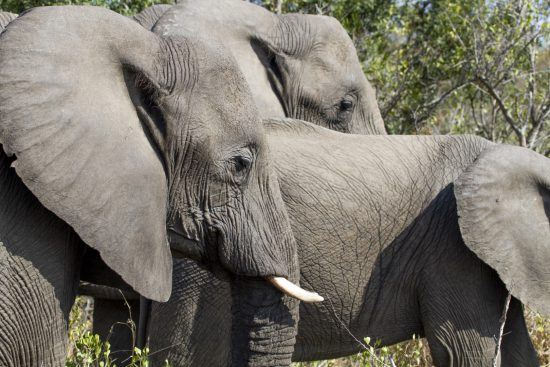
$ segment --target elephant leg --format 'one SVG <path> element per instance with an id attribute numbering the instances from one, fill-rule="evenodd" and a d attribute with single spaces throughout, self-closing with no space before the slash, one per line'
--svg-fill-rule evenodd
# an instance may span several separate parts
<path id="1" fill-rule="evenodd" d="M 528 367 L 535 366 L 539 366 L 538 359 L 526 327 L 522 304 L 516 299 L 512 297 L 504 330 L 501 350 L 502 358 L 502 367 L 508 367 L 523 366 Z"/>
<path id="2" fill-rule="evenodd" d="M 63 302 L 62 298 L 57 296 L 55 287 L 31 262 L 19 256 L 8 252 L 0 241 L 0 366 L 21 367 L 34 367 L 45 366 L 60 367 L 64 366 L 67 348 L 68 302 Z"/>
<path id="3" fill-rule="evenodd" d="M 127 303 L 122 300 L 111 300 L 95 298 L 94 302 L 93 325 L 93 332 L 99 335 L 104 340 L 108 340 L 111 346 L 112 355 L 117 361 L 117 365 L 123 366 L 130 356 L 137 337 L 137 330 L 132 330 L 129 320 L 132 320 L 137 327 L 139 315 L 139 300 L 128 300 Z"/>
<path id="4" fill-rule="evenodd" d="M 501 319 L 506 303 L 507 291 L 496 273 L 489 267 L 483 263 L 463 245 L 447 246 L 446 251 L 426 269 L 425 276 L 419 291 L 422 322 L 435 365 L 439 367 L 492 367 L 501 327 Z M 495 366 L 502 366 L 498 360 Z"/>

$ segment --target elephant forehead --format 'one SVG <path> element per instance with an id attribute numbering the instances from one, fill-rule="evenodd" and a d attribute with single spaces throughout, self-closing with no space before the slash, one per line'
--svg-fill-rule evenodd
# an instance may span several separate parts
<path id="1" fill-rule="evenodd" d="M 248 85 L 235 60 L 228 51 L 221 44 L 210 44 L 200 50 L 197 57 L 198 77 L 198 83 L 194 91 L 196 98 L 194 103 L 204 114 L 204 121 L 222 121 L 221 125 L 217 123 L 215 127 L 221 134 L 229 133 L 233 136 L 238 135 L 255 138 L 261 129 L 259 116 Z"/>
<path id="2" fill-rule="evenodd" d="M 319 62 L 313 62 L 311 67 L 304 68 L 301 81 L 304 92 L 314 94 L 323 97 L 330 97 L 337 94 L 342 95 L 350 90 L 359 89 L 363 82 L 364 77 L 361 72 L 358 72 L 356 67 L 347 63 L 341 63 L 319 59 Z"/>
<path id="3" fill-rule="evenodd" d="M 248 98 L 244 98 L 241 96 L 233 96 L 229 93 L 222 93 L 216 97 L 204 90 L 191 99 L 191 104 L 197 106 L 191 110 L 190 116 L 190 124 L 194 129 L 199 128 L 205 128 L 208 136 L 214 144 L 231 145 L 239 145 L 244 146 L 252 144 L 258 145 L 262 140 L 263 128 L 253 102 Z M 208 88 L 216 89 L 215 86 Z"/>
<path id="4" fill-rule="evenodd" d="M 314 29 L 317 31 L 314 33 L 315 41 L 334 51 L 341 51 L 337 54 L 331 55 L 333 57 L 343 59 L 347 58 L 351 55 L 355 55 L 355 48 L 352 41 L 347 32 L 335 18 L 323 16 L 317 16 L 311 20 L 315 21 Z"/>

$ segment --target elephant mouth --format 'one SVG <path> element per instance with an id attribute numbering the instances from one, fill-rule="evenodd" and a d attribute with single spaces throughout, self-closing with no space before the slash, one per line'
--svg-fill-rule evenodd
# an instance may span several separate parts
<path id="1" fill-rule="evenodd" d="M 204 253 L 203 249 L 201 245 L 198 241 L 187 238 L 187 237 L 173 228 L 169 228 L 168 232 L 168 236 L 171 253 L 174 258 L 188 258 L 196 261 L 200 261 L 204 259 Z"/>
<path id="2" fill-rule="evenodd" d="M 173 228 L 170 228 L 168 232 L 169 234 L 169 241 L 172 254 L 175 258 L 189 258 L 196 261 L 201 261 L 204 257 L 204 252 L 199 242 L 188 238 L 184 235 Z M 287 296 L 292 297 L 303 302 L 308 303 L 322 302 L 324 298 L 315 292 L 308 291 L 293 283 L 283 277 L 277 276 L 267 276 L 263 278 L 270 283 Z"/>

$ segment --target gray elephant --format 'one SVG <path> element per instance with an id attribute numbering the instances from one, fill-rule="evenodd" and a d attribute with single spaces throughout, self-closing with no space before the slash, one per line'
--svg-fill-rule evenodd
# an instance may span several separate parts
<path id="1" fill-rule="evenodd" d="M 261 114 L 266 117 L 283 116 L 302 118 L 320 125 L 344 132 L 386 134 L 373 89 L 363 74 L 353 43 L 339 22 L 331 17 L 296 14 L 276 15 L 259 6 L 241 0 L 190 0 L 181 2 L 176 5 L 156 5 L 146 9 L 133 18 L 142 25 L 160 35 L 199 34 L 214 41 L 221 41 L 228 46 L 250 86 Z M 87 284 L 81 287 L 81 293 L 95 297 L 94 320 L 94 331 L 105 338 L 109 337 L 115 349 L 130 344 L 133 337 L 127 327 L 117 322 L 128 320 L 129 314 L 125 302 L 117 301 L 118 295 L 110 290 Z M 134 310 L 139 309 L 139 301 L 127 299 Z M 134 311 L 131 316 L 138 320 L 138 312 Z"/>
<path id="2" fill-rule="evenodd" d="M 301 304 L 294 360 L 301 361 L 339 357 L 361 351 L 358 341 L 367 336 L 388 345 L 409 339 L 413 334 L 427 337 L 435 364 L 439 366 L 493 366 L 498 340 L 502 336 L 501 356 L 497 366 L 538 366 L 537 357 L 528 335 L 523 316 L 522 302 L 548 316 L 550 309 L 550 160 L 526 149 L 494 144 L 474 136 L 359 136 L 340 134 L 303 122 L 286 120 L 267 122 L 268 139 L 283 195 L 298 246 L 302 285 L 318 290 L 327 300 L 319 304 Z M 175 260 L 172 298 L 165 304 L 153 303 L 149 325 L 149 341 L 158 363 L 168 357 L 173 366 L 229 366 L 232 317 L 232 282 L 209 271 L 207 266 L 187 260 Z M 501 331 L 501 316 L 507 316 Z M 507 304 L 508 291 L 512 297 Z"/>
<path id="3" fill-rule="evenodd" d="M 298 282 L 297 251 L 268 152 L 263 130 L 249 90 L 233 59 L 219 46 L 190 37 L 160 37 L 124 17 L 101 7 L 38 7 L 12 20 L 0 36 L 0 201 L 0 366 L 62 366 L 65 356 L 68 313 L 73 302 L 79 279 L 106 279 L 103 270 L 111 268 L 119 282 L 128 284 L 143 297 L 165 302 L 171 293 L 172 267 L 171 252 L 185 256 L 205 258 L 233 276 L 236 287 L 231 294 L 239 311 L 232 328 L 235 365 L 244 365 L 250 361 L 263 362 L 273 354 L 286 366 L 293 351 L 298 302 L 285 296 L 263 278 L 300 297 L 288 280 Z M 301 295 L 316 296 L 302 290 Z"/>
<path id="4" fill-rule="evenodd" d="M 288 117 L 297 118 L 339 131 L 361 134 L 385 134 L 385 129 L 376 100 L 375 92 L 365 77 L 352 42 L 346 31 L 337 20 L 331 17 L 299 14 L 276 15 L 257 5 L 241 0 L 183 0 L 174 6 L 158 5 L 147 9 L 134 18 L 145 27 L 163 35 L 176 35 L 189 32 L 223 42 L 233 54 L 250 87 L 262 117 Z"/>

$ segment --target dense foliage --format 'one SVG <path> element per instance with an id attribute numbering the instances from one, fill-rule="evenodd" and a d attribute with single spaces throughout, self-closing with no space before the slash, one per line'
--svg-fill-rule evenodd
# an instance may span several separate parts
<path id="1" fill-rule="evenodd" d="M 291 11 L 330 15 L 340 20 L 353 38 L 366 73 L 377 89 L 380 107 L 388 129 L 393 133 L 473 133 L 497 142 L 507 142 L 529 147 L 548 156 L 550 152 L 550 51 L 548 47 L 550 3 L 546 0 L 266 0 L 266 6 L 272 9 L 281 8 L 282 12 Z"/>
<path id="2" fill-rule="evenodd" d="M 18 14 L 27 9 L 40 6 L 59 5 L 92 5 L 105 7 L 122 14 L 127 15 L 132 15 L 152 5 L 160 3 L 169 3 L 172 1 L 166 0 L 0 0 L 0 9 L 3 11 L 7 11 Z"/>

